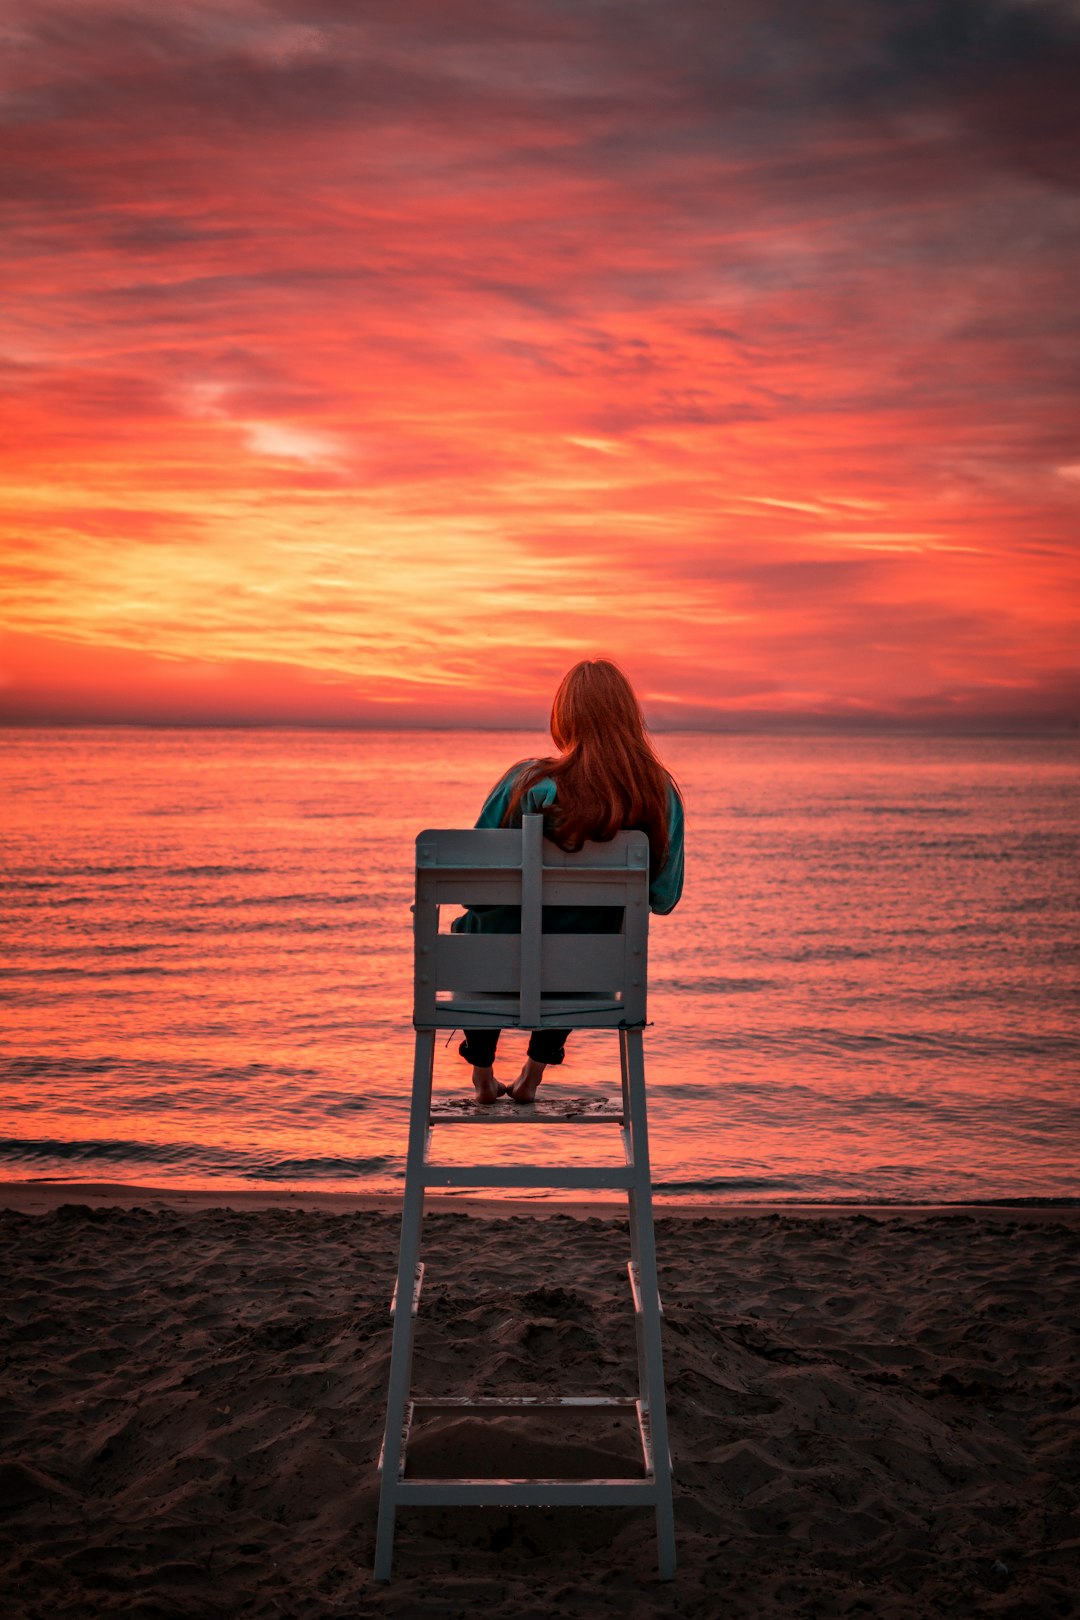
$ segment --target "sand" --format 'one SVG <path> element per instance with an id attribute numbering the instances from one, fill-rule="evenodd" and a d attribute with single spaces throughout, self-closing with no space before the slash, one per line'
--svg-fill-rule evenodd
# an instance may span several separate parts
<path id="1" fill-rule="evenodd" d="M 392 1584 L 372 1583 L 377 1456 L 389 1350 L 388 1300 L 395 1264 L 397 1213 L 379 1200 L 320 1202 L 196 1195 L 7 1186 L 0 1226 L 5 1397 L 0 1472 L 0 1610 L 6 1617 L 175 1616 L 490 1616 L 495 1620 L 567 1616 L 992 1616 L 1031 1620 L 1074 1614 L 1080 1567 L 1076 1440 L 1079 1209 L 735 1211 L 661 1215 L 658 1221 L 680 1568 L 674 1584 L 658 1584 L 650 1515 L 629 1510 L 421 1510 L 400 1514 Z M 441 1203 L 425 1222 L 427 1273 L 414 1381 L 426 1394 L 631 1393 L 634 1339 L 625 1272 L 626 1234 L 614 1211 L 505 1213 L 491 1200 L 477 1214 Z M 634 1453 L 622 1421 L 562 1431 L 504 1423 L 494 1438 L 477 1420 L 454 1418 L 416 1432 L 413 1455 L 426 1471 L 617 1472 Z"/>

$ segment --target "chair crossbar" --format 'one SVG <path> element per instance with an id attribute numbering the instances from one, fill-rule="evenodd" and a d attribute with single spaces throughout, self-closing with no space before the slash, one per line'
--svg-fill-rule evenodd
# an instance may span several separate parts
<path id="1" fill-rule="evenodd" d="M 427 1162 L 422 1168 L 423 1184 L 429 1187 L 484 1187 L 585 1189 L 626 1191 L 633 1185 L 634 1174 L 632 1166 L 599 1166 L 524 1164 L 487 1164 L 453 1165 Z"/>
<path id="2" fill-rule="evenodd" d="M 488 1413 L 574 1409 L 633 1409 L 639 1405 L 638 1397 L 629 1396 L 589 1396 L 445 1397 L 414 1397 L 411 1403 L 414 1412 L 451 1414 L 464 1410 L 480 1410 Z"/>
<path id="3" fill-rule="evenodd" d="M 625 862 L 620 865 L 578 865 L 567 867 L 550 862 L 546 850 L 542 866 L 545 877 L 564 877 L 601 879 L 610 882 L 625 882 L 628 866 Z M 440 878 L 448 876 L 490 878 L 492 871 L 503 872 L 517 872 L 523 869 L 520 862 L 515 865 L 505 865 L 498 863 L 485 864 L 476 861 L 461 863 L 439 861 L 424 864 L 425 875 L 433 875 Z"/>
<path id="4" fill-rule="evenodd" d="M 422 1028 L 456 1030 L 467 1024 L 471 1027 L 529 1030 L 548 1027 L 615 1029 L 645 1027 L 640 1023 L 627 1022 L 623 1002 L 601 997 L 582 1008 L 581 1002 L 546 997 L 537 1016 L 525 1022 L 518 1014 L 516 996 L 506 1010 L 492 1008 L 491 1004 L 455 995 L 453 1000 L 437 1000 L 427 1013 Z"/>
<path id="5" fill-rule="evenodd" d="M 403 1479 L 395 1483 L 395 1495 L 401 1505 L 514 1507 L 587 1506 L 655 1506 L 659 1499 L 658 1487 L 654 1480 L 638 1479 L 577 1480 L 572 1478 L 504 1480 L 463 1478 L 459 1480 Z"/>

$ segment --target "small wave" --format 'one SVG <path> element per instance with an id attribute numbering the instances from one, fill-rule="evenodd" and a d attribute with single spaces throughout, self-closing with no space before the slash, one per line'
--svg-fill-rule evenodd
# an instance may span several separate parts
<path id="1" fill-rule="evenodd" d="M 873 1165 L 849 1176 L 835 1169 L 821 1174 L 808 1171 L 792 1175 L 756 1175 L 709 1176 L 693 1179 L 660 1180 L 655 1183 L 657 1190 L 666 1193 L 744 1193 L 767 1194 L 770 1200 L 777 1194 L 785 1194 L 800 1201 L 861 1201 L 890 1202 L 892 1198 L 882 1196 L 888 1188 L 895 1194 L 905 1185 L 916 1187 L 921 1183 L 934 1191 L 938 1181 L 931 1168 L 910 1164 L 890 1164 Z M 959 1172 L 954 1178 L 957 1182 L 976 1179 L 972 1173 Z"/>
<path id="2" fill-rule="evenodd" d="M 9 877 L 0 881 L 0 892 L 9 892 L 13 894 L 26 893 L 63 889 L 68 886 L 64 879 L 53 879 L 21 878 Z"/>
<path id="3" fill-rule="evenodd" d="M 316 1105 L 321 1105 L 321 1111 L 328 1117 L 346 1116 L 371 1111 L 372 1104 L 366 1097 L 348 1096 L 344 1097 L 332 1096 L 323 1097 L 316 1094 L 302 1099 L 302 1104 L 305 1111 Z"/>
<path id="4" fill-rule="evenodd" d="M 111 1138 L 71 1140 L 48 1138 L 28 1138 L 4 1137 L 0 1140 L 0 1160 L 49 1160 L 74 1161 L 101 1160 L 112 1163 L 125 1161 L 158 1164 L 179 1164 L 199 1161 L 206 1150 L 197 1147 L 174 1144 L 159 1144 Z"/>
<path id="5" fill-rule="evenodd" d="M 910 803 L 901 804 L 867 804 L 849 807 L 856 813 L 873 816 L 894 816 L 904 818 L 925 818 L 929 819 L 966 818 L 970 817 L 970 810 L 964 807 L 939 804 L 921 805 Z"/>
<path id="6" fill-rule="evenodd" d="M 658 991 L 673 991 L 683 994 L 714 994 L 723 995 L 755 992 L 777 988 L 779 983 L 776 979 L 745 977 L 695 977 L 661 979 L 653 977 L 650 982 L 650 988 L 654 993 Z"/>
<path id="7" fill-rule="evenodd" d="M 278 1062 L 273 1064 L 257 1061 L 233 1065 L 214 1064 L 194 1059 L 187 1060 L 170 1057 L 167 1062 L 150 1059 L 125 1058 L 108 1053 L 85 1057 L 33 1055 L 0 1060 L 0 1081 L 43 1077 L 61 1079 L 105 1075 L 136 1081 L 149 1078 L 157 1082 L 170 1079 L 187 1087 L 205 1084 L 225 1083 L 239 1087 L 249 1080 L 291 1081 L 324 1078 L 324 1072 L 316 1067 Z"/>
<path id="8" fill-rule="evenodd" d="M 77 967 L 65 965 L 50 966 L 42 965 L 25 968 L 9 966 L 1 970 L 3 979 L 28 979 L 36 982 L 61 979 L 71 980 L 116 979 L 121 980 L 137 976 L 166 977 L 180 970 L 161 965 L 132 963 L 124 964 L 115 962 L 103 967 Z"/>
<path id="9" fill-rule="evenodd" d="M 189 816 L 193 818 L 198 816 L 205 812 L 214 810 L 215 806 L 210 803 L 199 804 L 191 802 L 186 802 L 180 805 L 170 806 L 152 806 L 141 809 L 136 813 L 148 818 L 181 817 Z"/>
<path id="10" fill-rule="evenodd" d="M 720 1192 L 755 1191 L 771 1193 L 784 1190 L 795 1191 L 801 1184 L 796 1178 L 774 1177 L 706 1177 L 695 1180 L 654 1181 L 655 1190 L 667 1193 Z"/>
<path id="11" fill-rule="evenodd" d="M 392 1161 L 382 1156 L 284 1158 L 199 1144 L 169 1144 L 113 1138 L 68 1140 L 52 1138 L 28 1138 L 0 1137 L 0 1162 L 87 1164 L 98 1162 L 114 1167 L 121 1163 L 138 1167 L 193 1167 L 210 1178 L 224 1175 L 262 1181 L 326 1180 L 368 1176 L 387 1169 Z"/>
<path id="12" fill-rule="evenodd" d="M 816 961 L 871 960 L 877 953 L 860 947 L 838 944 L 815 946 L 803 946 L 791 951 L 787 959 L 794 963 Z"/>
<path id="13" fill-rule="evenodd" d="M 1080 1037 L 1067 1034 L 990 1035 L 981 1033 L 958 1035 L 925 1031 L 852 1031 L 826 1027 L 790 1026 L 782 1031 L 752 1028 L 736 1033 L 712 1032 L 704 1044 L 716 1051 L 772 1051 L 784 1054 L 886 1054 L 899 1052 L 908 1057 L 931 1060 L 945 1055 L 954 1060 L 1069 1058 L 1080 1056 Z"/>
<path id="14" fill-rule="evenodd" d="M 300 810 L 298 819 L 324 820 L 347 820 L 352 821 L 371 818 L 375 812 L 363 810 L 350 809 L 346 810 Z"/>
<path id="15" fill-rule="evenodd" d="M 159 869 L 164 876 L 224 876 L 262 874 L 271 870 L 268 866 L 256 864 L 212 864 L 169 866 Z"/>
<path id="16" fill-rule="evenodd" d="M 386 1157 L 339 1157 L 324 1156 L 311 1158 L 266 1159 L 252 1162 L 244 1173 L 259 1180 L 335 1180 L 347 1177 L 364 1176 L 387 1169 L 394 1161 Z"/>
<path id="17" fill-rule="evenodd" d="M 229 903 L 239 907 L 273 907 L 299 904 L 324 906 L 365 905 L 369 903 L 366 897 L 358 894 L 314 893 L 288 893 L 269 895 L 244 895 L 233 897 Z M 209 901 L 202 904 L 217 905 L 219 901 Z"/>

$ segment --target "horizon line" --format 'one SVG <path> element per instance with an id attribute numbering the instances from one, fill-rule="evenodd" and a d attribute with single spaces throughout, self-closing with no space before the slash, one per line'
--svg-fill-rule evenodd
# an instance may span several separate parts
<path id="1" fill-rule="evenodd" d="M 1080 739 L 1080 720 L 1002 723 L 907 721 L 877 718 L 867 721 L 815 720 L 800 722 L 793 720 L 748 725 L 648 724 L 646 730 L 655 735 L 709 735 L 716 736 L 891 735 L 957 737 L 1026 737 Z M 468 732 L 499 733 L 547 732 L 547 724 L 418 721 L 389 724 L 384 721 L 256 720 L 134 720 L 130 719 L 70 720 L 22 720 L 0 716 L 0 731 L 79 731 L 102 730 L 176 731 L 252 731 L 374 733 L 401 732 Z"/>

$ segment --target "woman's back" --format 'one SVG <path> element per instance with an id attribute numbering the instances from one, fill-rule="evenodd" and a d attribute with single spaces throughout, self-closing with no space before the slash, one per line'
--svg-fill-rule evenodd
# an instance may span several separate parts
<path id="1" fill-rule="evenodd" d="M 650 910 L 664 915 L 672 910 L 681 896 L 683 880 L 683 809 L 677 787 L 651 747 L 638 701 L 626 676 L 606 659 L 580 662 L 563 678 L 552 707 L 551 734 L 561 752 L 553 757 L 520 761 L 509 769 L 488 795 L 476 824 L 478 828 L 520 826 L 523 814 L 542 814 L 546 837 L 572 851 L 592 840 L 606 841 L 625 828 L 645 831 L 650 841 Z M 622 921 L 619 908 L 546 907 L 544 914 L 544 932 L 618 932 Z M 521 919 L 516 907 L 474 908 L 455 924 L 456 931 L 518 933 Z"/>
<path id="2" fill-rule="evenodd" d="M 578 850 L 591 841 L 608 841 L 624 828 L 645 831 L 650 843 L 650 910 L 669 913 L 681 897 L 683 881 L 683 809 L 678 789 L 651 747 L 639 703 L 626 676 L 607 659 L 580 662 L 563 678 L 552 707 L 551 734 L 559 753 L 548 758 L 521 761 L 511 767 L 489 793 L 475 825 L 479 828 L 520 827 L 523 815 L 543 815 L 545 835 L 566 850 Z M 492 1072 L 498 1037 L 497 1030 L 466 1029 L 459 1054 L 473 1066 L 473 1084 L 479 1101 L 494 1104 L 502 1094 L 519 1103 L 532 1102 L 546 1066 L 561 1064 L 568 1030 L 546 1029 L 533 1031 L 525 1067 L 513 1085 L 502 1086 Z M 544 906 L 541 925 L 545 933 L 619 933 L 623 925 L 622 907 Z M 454 932 L 520 934 L 520 906 L 473 906 L 451 924 Z"/>

